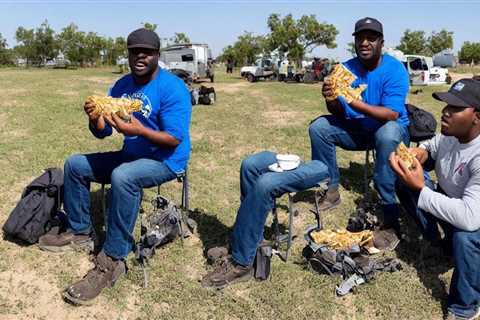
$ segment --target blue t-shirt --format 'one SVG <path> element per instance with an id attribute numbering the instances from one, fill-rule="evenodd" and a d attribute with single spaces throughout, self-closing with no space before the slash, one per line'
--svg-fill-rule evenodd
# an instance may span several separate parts
<path id="1" fill-rule="evenodd" d="M 156 131 L 163 131 L 171 135 L 180 142 L 176 147 L 159 146 L 140 136 L 125 136 L 122 151 L 127 158 L 134 160 L 142 158 L 147 158 L 162 161 L 175 173 L 181 173 L 185 171 L 190 153 L 190 143 L 189 128 L 191 116 L 191 98 L 188 90 L 182 80 L 165 70 L 159 69 L 156 77 L 145 85 L 137 85 L 132 75 L 128 74 L 117 81 L 110 90 L 109 94 L 113 97 L 124 97 L 138 99 L 143 102 L 142 110 L 133 114 L 144 126 Z M 94 135 L 101 138 L 112 134 L 112 128 L 107 124 L 104 130 L 100 132 L 93 131 Z"/>
<path id="2" fill-rule="evenodd" d="M 367 88 L 362 94 L 362 98 L 367 104 L 381 106 L 391 109 L 399 114 L 396 121 L 402 126 L 408 126 L 409 123 L 407 111 L 405 105 L 406 98 L 409 90 L 409 75 L 402 63 L 390 56 L 385 54 L 382 58 L 380 65 L 372 71 L 368 71 L 357 57 L 349 60 L 344 63 L 345 67 L 351 71 L 357 78 L 351 86 L 356 87 L 361 84 L 367 84 Z M 364 129 L 370 131 L 374 131 L 379 128 L 383 123 L 358 112 L 349 106 L 343 97 L 339 97 L 339 102 L 343 105 L 346 119 L 353 119 Z"/>

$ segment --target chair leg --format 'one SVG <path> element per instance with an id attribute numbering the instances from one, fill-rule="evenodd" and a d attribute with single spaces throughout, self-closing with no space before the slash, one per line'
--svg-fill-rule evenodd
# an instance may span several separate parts
<path id="1" fill-rule="evenodd" d="M 188 213 L 189 209 L 189 185 L 187 172 L 185 172 L 185 174 L 183 178 L 182 193 L 182 208 L 184 208 Z"/>
<path id="2" fill-rule="evenodd" d="M 370 150 L 366 150 L 365 158 L 364 175 L 364 194 L 366 199 L 368 199 L 369 195 L 369 176 L 368 178 L 369 172 L 369 162 Z"/>
<path id="3" fill-rule="evenodd" d="M 288 193 L 288 217 L 289 221 L 288 230 L 288 235 L 287 246 L 285 256 L 285 263 L 288 259 L 289 253 L 291 246 L 293 237 L 292 232 L 293 234 L 293 217 L 294 213 L 293 202 L 293 197 L 292 193 Z"/>

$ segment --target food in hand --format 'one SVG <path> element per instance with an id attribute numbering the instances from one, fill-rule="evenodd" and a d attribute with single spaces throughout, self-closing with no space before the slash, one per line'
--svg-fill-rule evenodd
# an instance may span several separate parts
<path id="1" fill-rule="evenodd" d="M 102 115 L 111 116 L 112 112 L 116 114 L 125 121 L 130 121 L 132 113 L 141 110 L 143 104 L 141 100 L 136 99 L 122 98 L 115 98 L 107 96 L 92 95 L 87 98 L 86 102 L 88 102 L 95 106 L 92 115 L 94 116 L 98 116 Z"/>
<path id="2" fill-rule="evenodd" d="M 355 100 L 362 100 L 361 93 L 366 89 L 367 85 L 363 84 L 356 88 L 352 88 L 352 83 L 356 80 L 356 76 L 346 68 L 343 64 L 339 63 L 340 64 L 335 65 L 332 71 L 325 81 L 330 83 L 333 89 L 333 94 L 326 97 L 326 101 L 331 101 L 335 100 L 339 96 L 343 96 L 348 104 Z"/>
<path id="3" fill-rule="evenodd" d="M 350 232 L 344 229 L 334 231 L 330 230 L 326 230 L 314 231 L 309 234 L 315 243 L 321 245 L 325 245 L 331 249 L 340 250 L 345 250 L 350 248 L 357 243 L 360 246 L 369 247 L 373 246 L 373 232 L 369 230 L 365 230 L 360 232 Z"/>
<path id="4" fill-rule="evenodd" d="M 395 152 L 398 157 L 403 161 L 405 162 L 409 170 L 411 170 L 415 168 L 415 154 L 411 152 L 410 151 L 405 145 L 402 141 L 398 146 Z"/>

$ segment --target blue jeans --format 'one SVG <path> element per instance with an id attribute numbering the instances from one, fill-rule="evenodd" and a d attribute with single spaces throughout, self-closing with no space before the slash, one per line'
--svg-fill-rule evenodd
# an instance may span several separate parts
<path id="1" fill-rule="evenodd" d="M 389 121 L 375 131 L 371 132 L 362 128 L 353 120 L 347 120 L 330 115 L 320 117 L 311 124 L 309 128 L 309 133 L 311 141 L 312 159 L 320 161 L 327 165 L 330 177 L 330 181 L 329 188 L 335 188 L 339 186 L 340 176 L 336 158 L 336 145 L 347 150 L 360 150 L 375 149 L 376 154 L 376 158 L 373 178 L 375 187 L 381 198 L 385 220 L 385 224 L 391 226 L 398 226 L 399 212 L 395 192 L 395 185 L 396 177 L 389 164 L 388 159 L 391 152 L 393 152 L 401 141 L 408 145 L 409 143 L 409 136 L 407 128 L 401 126 L 395 121 Z"/>
<path id="2" fill-rule="evenodd" d="M 418 202 L 419 192 L 414 192 L 401 183 L 397 183 L 397 194 L 401 203 L 409 214 L 413 216 L 425 237 L 432 241 L 438 240 L 440 235 L 437 225 L 441 225 L 445 233 L 445 241 L 451 241 L 453 252 L 454 269 L 451 282 L 448 299 L 448 311 L 453 313 L 458 316 L 468 318 L 474 315 L 480 303 L 480 230 L 469 232 L 461 230 L 423 210 L 418 208 L 417 204 Z M 427 173 L 425 176 L 425 183 L 427 187 L 434 189 L 433 183 Z"/>
<path id="3" fill-rule="evenodd" d="M 175 178 L 176 174 L 169 169 L 163 162 L 150 159 L 130 159 L 125 157 L 120 150 L 116 152 L 98 153 L 83 155 L 73 155 L 66 160 L 64 167 L 64 205 L 67 216 L 68 227 L 74 234 L 88 234 L 92 228 L 90 210 L 89 190 L 91 182 L 106 183 L 111 183 L 110 203 L 108 204 L 106 237 L 103 249 L 108 256 L 118 259 L 123 259 L 133 250 L 135 242 L 132 234 L 137 216 L 141 199 L 142 189 L 161 184 Z"/>
<path id="4" fill-rule="evenodd" d="M 242 162 L 240 172 L 241 204 L 237 214 L 235 224 L 233 230 L 231 242 L 233 260 L 241 265 L 248 266 L 252 265 L 256 252 L 257 247 L 263 239 L 264 226 L 268 213 L 273 207 L 274 199 L 285 193 L 301 191 L 313 187 L 322 181 L 328 178 L 328 171 L 326 166 L 320 161 L 312 161 L 308 163 L 302 163 L 297 169 L 279 173 L 269 171 L 268 166 L 276 162 L 276 153 L 265 151 L 253 155 L 249 157 Z"/>

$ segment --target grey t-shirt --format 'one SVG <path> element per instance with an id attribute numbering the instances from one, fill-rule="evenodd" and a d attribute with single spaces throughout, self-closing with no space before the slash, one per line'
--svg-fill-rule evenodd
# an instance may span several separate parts
<path id="1" fill-rule="evenodd" d="M 474 231 L 480 229 L 480 136 L 465 144 L 461 144 L 455 137 L 446 136 L 439 134 L 433 138 L 420 146 L 427 150 L 435 161 L 435 170 L 438 180 L 439 185 L 446 195 L 435 191 L 425 187 L 421 190 L 418 202 L 418 207 L 451 224 L 459 229 L 467 231 Z"/>

